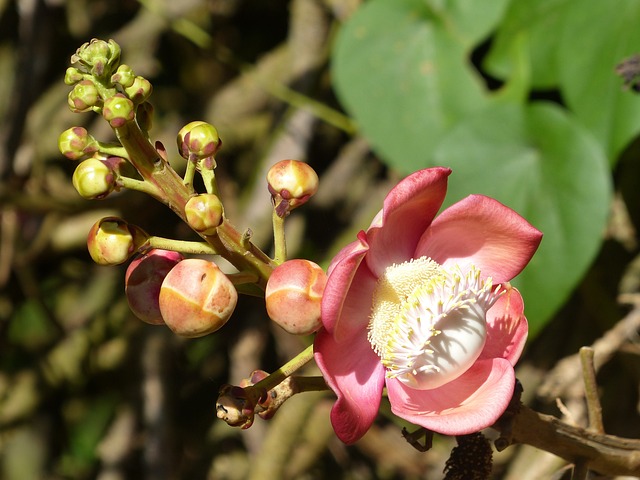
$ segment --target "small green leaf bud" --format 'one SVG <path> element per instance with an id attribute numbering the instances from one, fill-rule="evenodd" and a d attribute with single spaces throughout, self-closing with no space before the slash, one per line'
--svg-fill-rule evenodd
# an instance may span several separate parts
<path id="1" fill-rule="evenodd" d="M 58 137 L 58 148 L 63 155 L 72 160 L 79 160 L 87 155 L 91 155 L 99 150 L 98 142 L 89 134 L 85 128 L 78 126 L 67 129 Z"/>
<path id="2" fill-rule="evenodd" d="M 317 174 L 309 165 L 303 162 L 295 160 L 283 160 L 273 165 L 269 170 L 267 174 L 267 178 L 268 188 L 271 194 L 278 216 L 284 217 L 291 210 L 307 202 L 311 196 L 317 192 L 319 181 Z"/>
<path id="3" fill-rule="evenodd" d="M 91 80 L 82 80 L 76 84 L 68 96 L 68 104 L 71 110 L 77 113 L 80 113 L 89 111 L 98 104 L 101 100 L 98 90 L 95 85 Z"/>
<path id="4" fill-rule="evenodd" d="M 310 261 L 302 259 L 293 259 L 285 262 L 278 266 L 272 273 L 267 283 L 265 294 L 266 307 L 269 317 L 287 332 L 297 335 L 308 335 L 318 330 L 321 326 L 321 304 L 323 292 L 327 281 L 327 276 L 320 266 Z"/>
<path id="5" fill-rule="evenodd" d="M 87 239 L 87 244 L 90 255 L 95 262 L 101 265 L 118 265 L 123 263 L 129 259 L 135 252 L 147 242 L 148 236 L 143 230 L 117 217 L 105 217 L 94 224 L 89 233 Z"/>
<path id="6" fill-rule="evenodd" d="M 231 281 L 218 267 L 215 263 L 196 258 L 184 260 L 173 267 L 163 281 L 159 297 L 159 304 L 162 317 L 171 330 L 178 335 L 192 338 L 204 336 L 221 328 L 228 320 L 234 311 L 237 301 L 237 293 Z"/>
<path id="7" fill-rule="evenodd" d="M 112 83 L 121 85 L 123 88 L 127 88 L 133 85 L 136 76 L 130 66 L 123 64 L 118 67 L 118 68 L 111 78 Z"/>
<path id="8" fill-rule="evenodd" d="M 115 41 L 110 39 L 108 42 L 94 38 L 77 49 L 76 53 L 71 58 L 71 63 L 84 73 L 88 73 L 97 77 L 110 77 L 119 62 L 121 50 L 119 46 Z"/>
<path id="9" fill-rule="evenodd" d="M 132 85 L 126 88 L 125 89 L 125 93 L 135 104 L 139 104 L 147 100 L 151 94 L 152 90 L 152 86 L 150 82 L 145 78 L 140 76 L 136 76 Z"/>
<path id="10" fill-rule="evenodd" d="M 159 305 L 159 296 L 162 283 L 169 271 L 178 263 L 184 259 L 183 255 L 178 252 L 158 249 L 153 249 L 132 261 L 127 269 L 125 277 L 125 291 L 130 310 L 140 319 L 149 324 L 160 325 L 164 324 Z"/>
<path id="11" fill-rule="evenodd" d="M 72 183 L 74 187 L 83 198 L 88 199 L 100 199 L 104 198 L 112 192 L 117 186 L 117 176 L 113 169 L 106 163 L 96 158 L 91 158 L 81 162 L 75 169 L 72 179 Z"/>
<path id="12" fill-rule="evenodd" d="M 202 121 L 194 121 L 184 126 L 179 132 L 177 138 L 178 149 L 182 157 L 189 160 L 200 159 L 211 157 L 217 152 L 221 145 L 221 141 L 217 131 L 212 125 Z"/>
<path id="13" fill-rule="evenodd" d="M 188 225 L 197 232 L 206 235 L 210 235 L 214 234 L 217 228 L 223 222 L 223 205 L 219 198 L 213 194 L 201 194 L 190 198 L 185 207 L 185 212 Z"/>
<path id="14" fill-rule="evenodd" d="M 79 82 L 83 79 L 83 75 L 77 68 L 73 67 L 68 67 L 66 71 L 64 80 L 65 84 L 69 85 L 73 85 Z"/>
<path id="15" fill-rule="evenodd" d="M 105 100 L 102 113 L 104 118 L 108 121 L 112 128 L 116 128 L 124 126 L 128 122 L 133 120 L 135 115 L 135 108 L 133 102 L 128 98 L 122 94 L 117 94 Z"/>

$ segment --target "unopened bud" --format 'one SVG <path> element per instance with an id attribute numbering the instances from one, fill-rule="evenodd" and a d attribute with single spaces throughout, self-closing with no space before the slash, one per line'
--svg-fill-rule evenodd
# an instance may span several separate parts
<path id="1" fill-rule="evenodd" d="M 75 169 L 72 179 L 73 186 L 82 197 L 88 199 L 101 199 L 105 197 L 117 188 L 117 176 L 114 170 L 107 163 L 95 158 L 91 158 L 81 162 Z"/>
<path id="2" fill-rule="evenodd" d="M 151 94 L 152 90 L 152 84 L 145 78 L 140 76 L 136 76 L 132 85 L 125 88 L 125 93 L 131 100 L 135 104 L 139 104 L 147 100 Z"/>
<path id="3" fill-rule="evenodd" d="M 58 139 L 58 148 L 63 155 L 72 160 L 78 160 L 88 155 L 91 155 L 99 150 L 98 142 L 88 132 L 85 128 L 77 126 L 68 129 L 61 133 Z"/>
<path id="4" fill-rule="evenodd" d="M 69 85 L 73 85 L 79 82 L 83 79 L 83 75 L 77 68 L 73 67 L 68 67 L 66 71 L 64 80 L 65 84 Z"/>
<path id="5" fill-rule="evenodd" d="M 76 53 L 71 58 L 71 63 L 80 71 L 84 73 L 88 73 L 97 77 L 110 77 L 119 62 L 121 50 L 118 44 L 113 39 L 107 42 L 94 38 L 77 49 Z"/>
<path id="6" fill-rule="evenodd" d="M 268 188 L 271 194 L 278 215 L 283 217 L 291 210 L 307 202 L 311 196 L 317 192 L 319 181 L 317 174 L 309 165 L 303 162 L 295 160 L 283 160 L 273 165 L 269 170 L 267 174 L 267 178 Z"/>
<path id="7" fill-rule="evenodd" d="M 116 128 L 124 126 L 128 122 L 133 120 L 135 115 L 135 108 L 133 102 L 128 98 L 122 94 L 117 94 L 105 100 L 102 113 L 104 118 L 108 121 L 112 128 Z"/>
<path id="8" fill-rule="evenodd" d="M 157 249 L 153 249 L 132 261 L 127 269 L 125 279 L 125 292 L 129 306 L 134 315 L 145 322 L 151 324 L 160 325 L 164 324 L 159 305 L 159 296 L 162 283 L 169 271 L 178 263 L 184 259 L 183 255 L 177 252 Z"/>
<path id="9" fill-rule="evenodd" d="M 321 307 L 322 295 L 326 284 L 327 276 L 320 266 L 310 261 L 302 259 L 293 259 L 285 262 L 278 266 L 272 273 L 267 284 L 265 294 L 266 306 L 269 317 L 287 332 L 298 335 L 307 335 L 318 330 L 321 325 Z"/>
<path id="10" fill-rule="evenodd" d="M 178 149 L 182 157 L 189 160 L 200 159 L 211 157 L 217 152 L 220 147 L 221 143 L 217 130 L 211 125 L 202 121 L 194 121 L 184 126 L 179 132 L 177 138 L 177 143 Z"/>
<path id="11" fill-rule="evenodd" d="M 237 292 L 231 281 L 219 268 L 215 263 L 200 259 L 186 259 L 174 266 L 164 279 L 159 296 L 159 303 L 162 316 L 165 322 L 174 333 L 187 337 L 200 337 L 216 331 L 226 323 L 234 311 L 237 301 Z"/>
<path id="12" fill-rule="evenodd" d="M 73 112 L 80 113 L 89 111 L 98 104 L 101 100 L 99 93 L 94 83 L 90 80 L 83 80 L 77 83 L 76 83 L 73 89 L 68 96 L 68 103 L 69 107 Z"/>
<path id="13" fill-rule="evenodd" d="M 112 83 L 121 85 L 124 88 L 130 87 L 134 82 L 136 76 L 130 66 L 123 64 L 117 68 L 116 72 L 112 75 L 111 79 Z"/>
<path id="14" fill-rule="evenodd" d="M 87 240 L 87 244 L 90 255 L 95 262 L 101 265 L 116 265 L 121 264 L 128 260 L 139 248 L 147 242 L 148 236 L 143 230 L 117 217 L 105 217 L 94 224 L 89 232 Z"/>
<path id="15" fill-rule="evenodd" d="M 223 206 L 219 198 L 213 194 L 201 194 L 190 198 L 185 207 L 185 213 L 188 225 L 197 232 L 206 235 L 210 235 L 214 234 L 217 228 L 223 222 Z"/>

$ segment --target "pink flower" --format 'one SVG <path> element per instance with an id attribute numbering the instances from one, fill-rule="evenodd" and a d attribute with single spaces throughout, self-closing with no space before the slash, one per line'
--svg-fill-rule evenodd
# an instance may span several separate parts
<path id="1" fill-rule="evenodd" d="M 315 358 L 328 384 L 338 396 L 330 415 L 336 435 L 345 443 L 354 443 L 369 429 L 377 414 L 385 385 L 393 413 L 419 426 L 447 435 L 458 435 L 476 432 L 493 424 L 505 410 L 511 398 L 515 383 L 514 365 L 522 352 L 528 331 L 521 294 L 508 283 L 526 266 L 540 243 L 542 234 L 515 212 L 493 199 L 479 195 L 469 196 L 435 216 L 445 198 L 449 168 L 431 168 L 416 172 L 403 180 L 387 195 L 383 207 L 366 232 L 360 232 L 358 239 L 341 250 L 331 263 L 322 303 L 322 327 L 315 339 Z"/>

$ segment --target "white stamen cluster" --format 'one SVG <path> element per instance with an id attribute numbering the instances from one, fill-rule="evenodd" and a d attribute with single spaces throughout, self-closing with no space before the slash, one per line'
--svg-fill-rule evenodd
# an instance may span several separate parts
<path id="1" fill-rule="evenodd" d="M 490 278 L 482 280 L 480 272 L 474 265 L 464 272 L 458 265 L 446 268 L 429 258 L 422 257 L 402 264 L 390 266 L 379 280 L 374 295 L 368 338 L 374 350 L 380 357 L 389 378 L 395 377 L 410 387 L 421 389 L 434 388 L 456 378 L 469 368 L 481 353 L 486 337 L 486 313 L 500 297 L 499 287 L 494 289 Z"/>

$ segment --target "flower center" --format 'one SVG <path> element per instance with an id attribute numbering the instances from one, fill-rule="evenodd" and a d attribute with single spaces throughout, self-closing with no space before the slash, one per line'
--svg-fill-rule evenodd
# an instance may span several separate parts
<path id="1" fill-rule="evenodd" d="M 387 368 L 387 378 L 396 378 L 411 388 L 426 390 L 436 388 L 457 378 L 470 368 L 482 352 L 486 338 L 486 314 L 500 296 L 499 287 L 493 289 L 491 277 L 481 281 L 479 269 L 472 265 L 465 273 L 457 264 L 446 268 L 426 256 L 388 267 L 379 279 L 374 291 L 368 338 L 375 352 L 380 356 L 382 364 Z"/>

